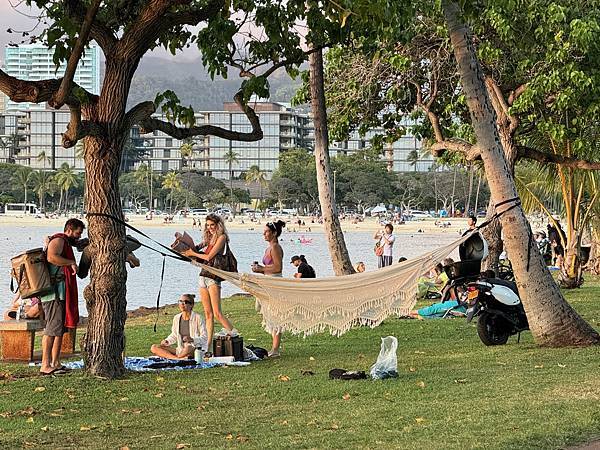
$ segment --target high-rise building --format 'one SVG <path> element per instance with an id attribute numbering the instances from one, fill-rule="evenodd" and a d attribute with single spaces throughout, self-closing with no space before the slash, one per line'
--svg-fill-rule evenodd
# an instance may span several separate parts
<path id="1" fill-rule="evenodd" d="M 253 104 L 260 121 L 264 136 L 262 140 L 255 142 L 230 141 L 216 136 L 197 136 L 192 139 L 192 154 L 182 156 L 181 148 L 184 142 L 158 131 L 141 135 L 138 126 L 131 128 L 129 148 L 123 152 L 122 170 L 133 170 L 143 163 L 150 164 L 155 172 L 164 173 L 172 170 L 179 171 L 187 168 L 221 179 L 230 179 L 230 166 L 228 155 L 233 156 L 231 163 L 231 174 L 235 178 L 256 164 L 264 173 L 269 180 L 279 164 L 280 155 L 293 148 L 314 149 L 314 132 L 312 120 L 309 114 L 284 104 L 271 102 L 258 102 Z M 69 110 L 46 110 L 15 111 L 0 116 L 0 136 L 4 142 L 18 142 L 0 148 L 0 161 L 11 161 L 38 169 L 57 169 L 66 162 L 77 171 L 85 170 L 80 144 L 68 149 L 62 148 L 62 136 L 70 119 Z M 394 172 L 428 171 L 433 162 L 431 156 L 421 156 L 421 143 L 415 136 L 407 135 L 385 148 L 383 160 Z M 225 103 L 222 111 L 205 111 L 196 113 L 196 125 L 213 125 L 239 132 L 251 132 L 251 126 L 245 114 L 233 103 Z M 331 143 L 330 148 L 330 157 L 352 154 L 370 147 L 369 139 L 384 130 L 372 130 L 365 137 L 353 132 L 347 141 Z M 165 120 L 164 116 L 156 115 L 160 119 Z"/>
<path id="2" fill-rule="evenodd" d="M 23 80 L 34 81 L 57 78 L 63 75 L 66 66 L 65 62 L 58 70 L 53 61 L 54 50 L 48 48 L 41 44 L 24 44 L 16 46 L 5 46 L 4 70 L 7 74 Z M 85 89 L 94 94 L 100 94 L 100 53 L 96 44 L 92 44 L 86 50 L 79 63 L 73 80 Z M 18 103 L 8 100 L 6 104 L 6 112 L 46 109 L 46 104 Z"/>

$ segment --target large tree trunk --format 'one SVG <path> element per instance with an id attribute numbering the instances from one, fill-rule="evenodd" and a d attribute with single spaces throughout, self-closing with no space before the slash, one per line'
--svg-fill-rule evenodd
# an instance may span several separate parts
<path id="1" fill-rule="evenodd" d="M 600 335 L 577 314 L 564 299 L 560 291 L 548 271 L 532 237 L 530 227 L 520 206 L 508 209 L 514 202 L 498 208 L 502 211 L 507 211 L 499 217 L 502 224 L 506 248 L 512 263 L 521 299 L 525 308 L 534 339 L 539 345 L 552 346 L 580 346 L 600 343 Z M 478 61 L 468 28 L 464 25 L 459 17 L 460 11 L 457 3 L 443 0 L 442 4 L 463 88 L 471 115 L 471 119 L 484 164 L 493 200 L 495 204 L 518 197 L 511 171 L 504 156 L 496 126 L 496 117 L 485 87 L 482 71 Z"/>
<path id="2" fill-rule="evenodd" d="M 328 240 L 329 251 L 332 259 L 333 268 L 336 275 L 345 275 L 355 273 L 349 257 L 337 212 L 337 207 L 333 198 L 329 157 L 329 143 L 324 88 L 322 50 L 311 52 L 309 59 L 311 102 L 314 123 L 315 145 L 314 149 L 319 197 L 325 230 Z"/>
<path id="3" fill-rule="evenodd" d="M 125 267 L 125 230 L 124 226 L 108 218 L 92 216 L 88 217 L 90 242 L 93 261 L 90 274 L 90 283 L 84 292 L 87 309 L 89 314 L 84 355 L 86 368 L 91 374 L 112 378 L 122 375 L 124 371 L 122 356 L 124 348 L 124 327 L 126 316 L 126 285 L 127 275 Z M 119 198 L 118 179 L 120 158 L 113 158 L 112 155 L 120 154 L 123 141 L 98 138 L 88 138 L 86 145 L 86 183 L 88 191 L 86 210 L 90 213 L 101 212 L 120 218 L 122 214 Z M 97 157 L 100 153 L 112 156 L 106 159 Z"/>
<path id="4" fill-rule="evenodd" d="M 496 115 L 496 123 L 500 141 L 509 170 L 514 177 L 515 168 L 518 154 L 516 144 L 514 138 L 514 132 L 516 129 L 515 117 L 509 117 L 503 108 L 503 103 L 502 99 L 498 98 L 499 93 L 494 87 L 494 81 L 488 77 L 486 80 L 486 88 Z M 491 269 L 497 272 L 499 265 L 499 258 L 503 250 L 502 233 L 502 227 L 499 220 L 493 219 L 492 223 L 482 231 L 490 249 L 489 255 L 484 259 L 482 267 L 484 270 Z M 487 208 L 486 221 L 495 215 L 495 204 L 491 197 Z"/>
<path id="5" fill-rule="evenodd" d="M 560 285 L 565 288 L 571 289 L 580 287 L 583 283 L 584 280 L 582 274 L 580 252 L 580 236 L 581 232 L 575 229 L 569 234 L 564 252 L 564 261 L 560 271 L 559 278 Z"/>
<path id="6" fill-rule="evenodd" d="M 88 215 L 90 244 L 92 248 L 92 264 L 90 272 L 90 283 L 84 293 L 87 309 L 89 314 L 84 356 L 85 365 L 90 374 L 111 378 L 117 377 L 125 373 L 122 357 L 125 344 L 124 328 L 126 317 L 126 287 L 127 275 L 125 267 L 125 227 L 112 219 Z M 86 118 L 104 124 L 106 134 L 101 137 L 87 137 L 85 143 L 86 183 L 86 212 L 91 213 L 104 213 L 122 219 L 122 211 L 118 186 L 119 166 L 124 145 L 129 131 L 124 125 L 125 105 L 135 65 L 128 61 L 113 58 L 106 61 L 106 72 L 99 103 L 85 110 Z"/>

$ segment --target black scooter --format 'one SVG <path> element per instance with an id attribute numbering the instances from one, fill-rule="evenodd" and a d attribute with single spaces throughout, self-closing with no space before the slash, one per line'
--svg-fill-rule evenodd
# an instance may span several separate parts
<path id="1" fill-rule="evenodd" d="M 493 278 L 481 278 L 476 281 L 467 284 L 467 300 L 469 304 L 467 311 L 467 324 L 475 317 L 478 317 L 477 328 L 478 334 L 482 342 L 488 346 L 505 344 L 510 336 L 525 331 L 529 329 L 528 322 L 524 309 L 519 297 L 517 287 L 514 282 Z"/>

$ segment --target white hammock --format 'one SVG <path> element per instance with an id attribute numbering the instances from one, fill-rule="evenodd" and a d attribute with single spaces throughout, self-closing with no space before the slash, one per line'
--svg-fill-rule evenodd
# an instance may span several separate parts
<path id="1" fill-rule="evenodd" d="M 410 260 L 374 271 L 342 276 L 313 279 L 304 279 L 271 277 L 260 274 L 235 273 L 222 271 L 199 263 L 194 264 L 234 284 L 243 290 L 255 296 L 257 309 L 263 316 L 263 326 L 267 332 L 278 331 L 287 331 L 297 334 L 301 333 L 305 336 L 326 330 L 336 336 L 340 336 L 354 326 L 363 325 L 374 327 L 390 316 L 406 315 L 415 305 L 417 298 L 417 279 L 450 254 L 453 250 L 470 236 L 469 234 L 441 248 Z"/>

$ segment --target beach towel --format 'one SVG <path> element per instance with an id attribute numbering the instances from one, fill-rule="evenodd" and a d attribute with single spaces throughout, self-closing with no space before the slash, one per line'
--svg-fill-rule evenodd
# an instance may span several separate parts
<path id="1" fill-rule="evenodd" d="M 76 275 L 73 274 L 70 265 L 62 267 L 65 279 L 65 322 L 64 324 L 65 328 L 77 328 L 79 320 L 78 303 L 78 291 Z M 64 242 L 63 249 L 61 256 L 64 258 L 71 260 L 75 260 L 73 250 L 67 235 L 63 233 L 58 233 L 51 236 L 50 240 L 57 238 L 61 238 Z"/>
<path id="2" fill-rule="evenodd" d="M 173 360 L 157 357 L 126 357 L 124 363 L 125 368 L 132 371 L 141 372 L 160 370 L 179 370 L 202 369 L 217 367 L 222 364 L 204 362 L 197 364 L 192 360 L 186 360 L 187 365 L 176 365 L 182 362 L 182 360 Z M 69 369 L 84 369 L 84 364 L 83 360 L 65 362 L 63 365 Z"/>

